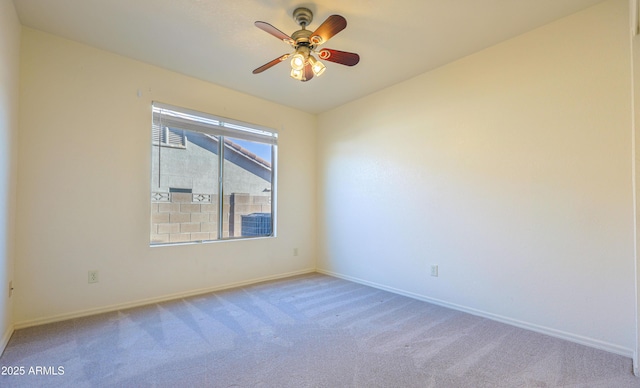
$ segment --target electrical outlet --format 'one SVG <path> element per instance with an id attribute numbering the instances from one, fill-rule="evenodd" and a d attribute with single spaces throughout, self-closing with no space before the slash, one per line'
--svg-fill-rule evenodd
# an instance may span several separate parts
<path id="1" fill-rule="evenodd" d="M 438 277 L 438 265 L 431 265 L 431 276 L 436 277 Z"/>
<path id="2" fill-rule="evenodd" d="M 97 283 L 99 280 L 99 275 L 98 270 L 91 270 L 89 271 L 88 272 L 88 283 Z"/>
<path id="3" fill-rule="evenodd" d="M 298 248 L 294 248 L 293 250 L 293 254 L 294 256 L 298 256 L 299 255 L 299 251 Z"/>
<path id="4" fill-rule="evenodd" d="M 8 292 L 9 298 L 12 296 L 14 288 L 13 287 L 13 283 L 11 280 L 9 283 L 9 294 Z"/>

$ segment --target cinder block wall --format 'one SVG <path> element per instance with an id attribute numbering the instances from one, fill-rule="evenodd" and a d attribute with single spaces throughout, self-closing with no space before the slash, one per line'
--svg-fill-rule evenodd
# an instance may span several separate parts
<path id="1" fill-rule="evenodd" d="M 151 214 L 151 243 L 171 243 L 210 240 L 218 239 L 218 194 L 172 193 L 152 193 Z M 271 212 L 270 196 L 259 196 L 241 193 L 236 193 L 223 196 L 223 237 L 241 237 L 242 215 Z"/>

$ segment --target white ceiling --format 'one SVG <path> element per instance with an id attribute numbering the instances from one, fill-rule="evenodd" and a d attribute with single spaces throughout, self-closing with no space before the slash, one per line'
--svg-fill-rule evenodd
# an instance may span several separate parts
<path id="1" fill-rule="evenodd" d="M 595 4 L 603 0 L 319 0 L 315 2 L 290 0 L 14 0 L 21 21 L 24 25 L 87 44 L 308 112 L 319 113 L 415 76 Z M 305 6 L 313 11 L 314 19 L 308 29 L 313 30 L 331 14 L 340 14 L 347 19 L 348 27 L 321 47 L 360 53 L 360 63 L 353 68 L 329 62 L 325 74 L 305 83 L 290 79 L 288 61 L 254 76 L 252 70 L 281 55 L 291 51 L 289 46 L 254 26 L 254 21 L 266 21 L 289 35 L 300 27 L 292 19 L 292 11 L 299 6 Z"/>

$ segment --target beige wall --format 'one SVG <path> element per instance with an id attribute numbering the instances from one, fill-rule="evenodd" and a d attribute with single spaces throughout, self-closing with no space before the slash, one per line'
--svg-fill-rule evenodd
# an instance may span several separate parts
<path id="1" fill-rule="evenodd" d="M 638 0 L 629 0 L 631 15 L 632 54 L 633 66 L 633 78 L 634 82 L 633 86 L 634 104 L 634 132 L 635 180 L 634 182 L 636 206 L 636 269 L 636 313 L 640 322 L 640 288 L 637 287 L 637 283 L 640 278 L 640 264 L 637 251 L 640 240 L 640 228 L 638 224 L 640 217 L 637 210 L 640 209 L 640 197 L 637 192 L 638 184 L 640 181 L 640 76 L 640 3 Z M 640 376 L 639 360 L 640 350 L 640 326 L 636 326 L 636 343 L 634 361 L 634 372 L 636 376 Z"/>
<path id="2" fill-rule="evenodd" d="M 632 175 L 631 74 L 628 1 L 612 0 L 596 6 L 319 116 L 319 269 L 342 276 L 630 356 L 635 347 L 634 217 Z M 438 265 L 440 277 L 430 277 L 430 265 Z"/>
<path id="3" fill-rule="evenodd" d="M 316 121 L 315 116 L 40 32 L 25 28 L 22 37 L 20 93 L 21 99 L 18 201 L 15 323 L 21 326 L 146 300 L 309 270 L 315 268 L 315 163 Z M 274 128 L 279 131 L 278 212 L 278 238 L 150 248 L 150 137 L 152 100 Z M 87 284 L 87 270 L 99 270 L 100 281 L 96 284 Z M 294 256 L 294 248 L 298 248 L 299 256 Z"/>
<path id="4" fill-rule="evenodd" d="M 20 36 L 21 28 L 12 0 L 0 0 L 0 354 L 8 340 L 12 331 L 13 315 L 13 304 L 8 294 L 9 284 L 13 277 L 14 267 L 14 232 L 17 168 L 18 98 L 19 60 Z"/>

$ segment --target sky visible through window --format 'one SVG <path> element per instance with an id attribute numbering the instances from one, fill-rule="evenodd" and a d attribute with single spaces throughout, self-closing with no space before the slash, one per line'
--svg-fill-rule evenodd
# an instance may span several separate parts
<path id="1" fill-rule="evenodd" d="M 267 144 L 254 142 L 233 138 L 232 141 L 237 144 L 255 154 L 266 161 L 271 162 L 271 146 Z"/>

